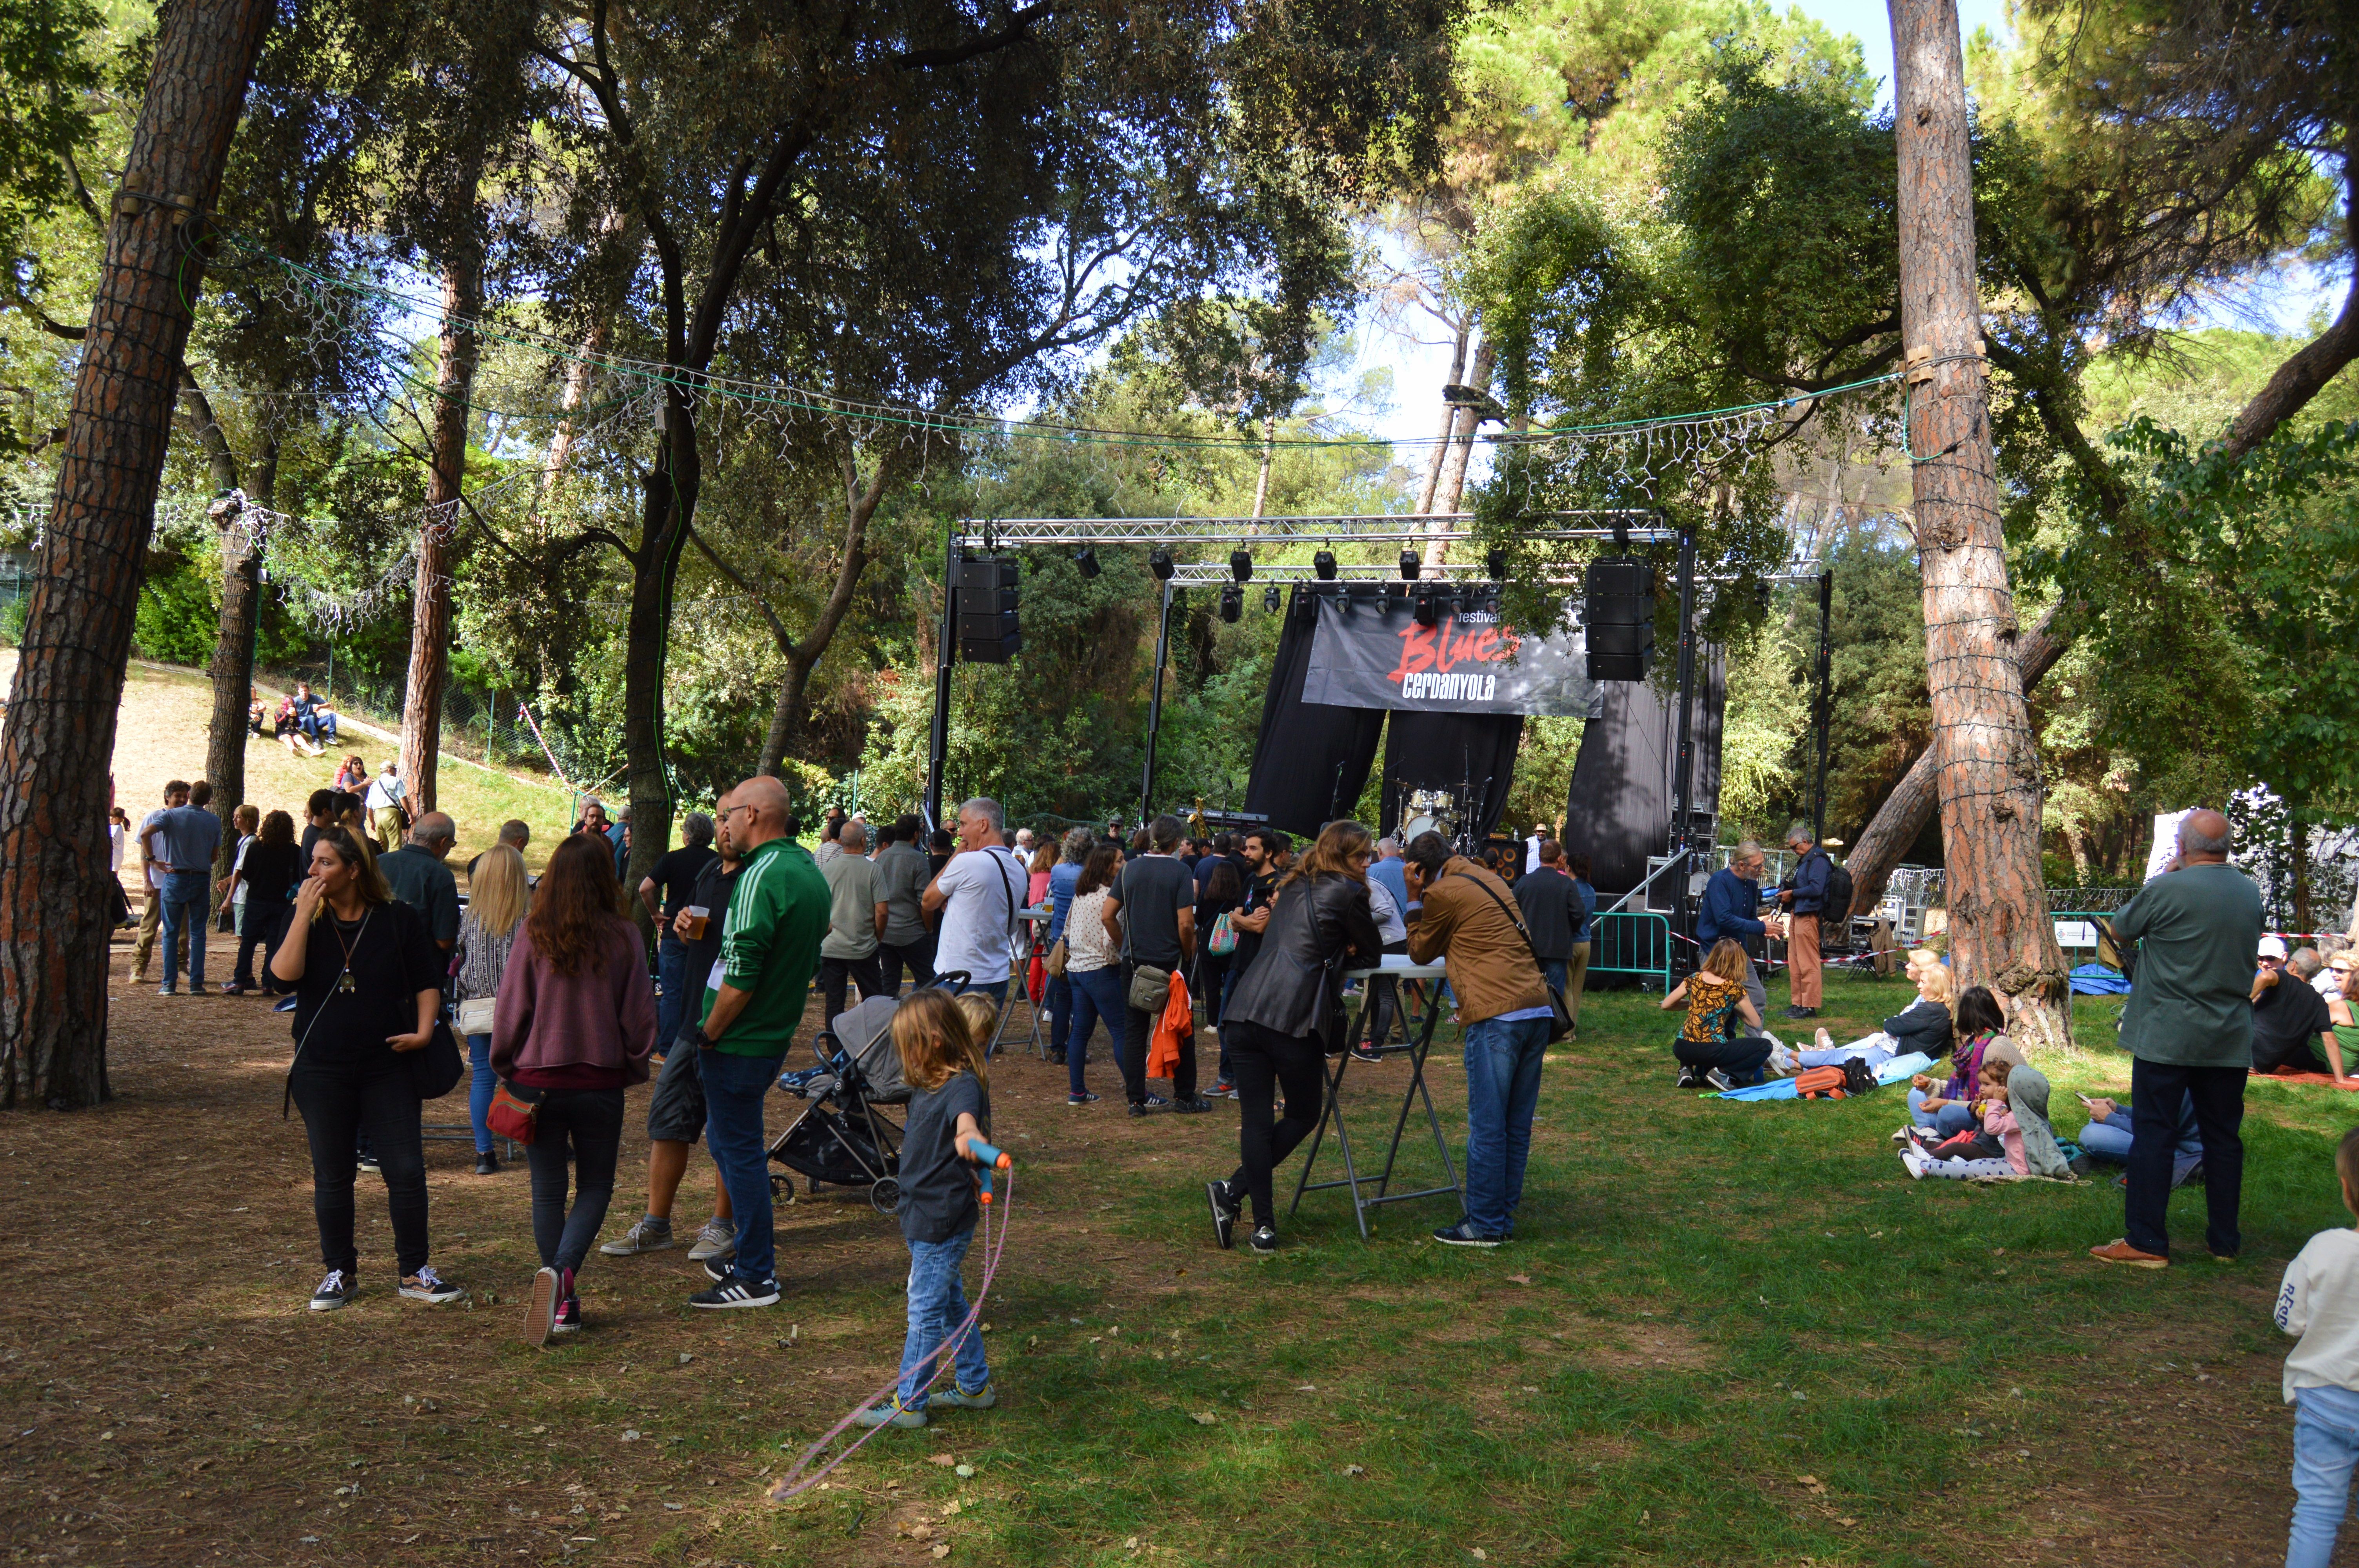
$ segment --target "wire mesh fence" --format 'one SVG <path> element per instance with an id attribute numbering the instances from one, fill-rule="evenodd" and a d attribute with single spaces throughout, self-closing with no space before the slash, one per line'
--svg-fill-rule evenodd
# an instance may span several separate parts
<path id="1" fill-rule="evenodd" d="M 520 715 L 516 694 L 482 691 L 454 683 L 445 687 L 441 730 L 442 752 L 495 767 L 554 774 L 550 757 Z M 330 698 L 341 714 L 397 735 L 401 728 L 406 692 L 402 679 L 367 674 L 325 660 L 256 670 L 258 682 L 288 691 L 299 682 L 308 682 L 315 691 Z M 581 778 L 575 767 L 565 769 L 572 783 L 582 785 L 598 783 L 596 777 Z"/>

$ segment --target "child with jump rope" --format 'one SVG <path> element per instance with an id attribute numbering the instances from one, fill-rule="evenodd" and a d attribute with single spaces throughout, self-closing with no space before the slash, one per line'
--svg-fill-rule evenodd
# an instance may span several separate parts
<path id="1" fill-rule="evenodd" d="M 898 1386 L 891 1400 L 862 1409 L 853 1419 L 862 1427 L 924 1428 L 929 1404 L 980 1411 L 996 1404 L 981 1334 L 969 1321 L 973 1314 L 962 1283 L 962 1269 L 982 1216 L 973 1166 L 984 1163 L 990 1114 L 986 1066 L 966 1008 L 941 990 L 922 989 L 903 1002 L 893 1017 L 892 1033 L 906 1080 L 915 1092 L 901 1148 L 899 1218 L 911 1258 L 908 1286 L 908 1330 Z M 945 1360 L 954 1361 L 955 1375 L 946 1387 L 929 1392 Z"/>

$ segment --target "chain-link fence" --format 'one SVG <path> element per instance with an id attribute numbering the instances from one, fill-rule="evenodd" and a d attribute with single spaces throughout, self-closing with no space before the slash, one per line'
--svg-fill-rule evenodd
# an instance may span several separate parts
<path id="1" fill-rule="evenodd" d="M 26 602 L 30 594 L 35 575 L 28 554 L 15 550 L 0 549 L 0 645 L 14 646 L 20 642 L 26 613 Z"/>
<path id="2" fill-rule="evenodd" d="M 549 761 L 529 728 L 518 719 L 518 700 L 513 694 L 478 691 L 455 683 L 445 688 L 441 730 L 442 752 L 495 767 L 549 772 Z M 402 678 L 358 674 L 326 658 L 319 662 L 256 670 L 257 681 L 287 691 L 300 680 L 332 700 L 340 713 L 398 735 L 407 692 Z"/>

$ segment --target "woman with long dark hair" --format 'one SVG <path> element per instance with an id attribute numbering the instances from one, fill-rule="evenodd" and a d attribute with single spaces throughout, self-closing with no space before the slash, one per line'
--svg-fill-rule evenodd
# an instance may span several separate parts
<path id="1" fill-rule="evenodd" d="M 2025 1058 L 2005 1033 L 2005 1012 L 1996 996 L 1986 987 L 1972 986 L 1958 994 L 1954 1007 L 1955 1022 L 1951 1076 L 1945 1084 L 1925 1074 L 1914 1078 L 1908 1098 L 1914 1126 L 1937 1130 L 1946 1137 L 1972 1129 L 1975 1121 L 1969 1106 L 1978 1092 L 1978 1082 L 1985 1061 L 2003 1060 L 2012 1067 L 2024 1065 Z"/>
<path id="2" fill-rule="evenodd" d="M 1224 1035 L 1219 1033 L 1223 1014 L 1223 1002 L 1234 950 L 1232 932 L 1230 951 L 1215 953 L 1211 949 L 1220 917 L 1242 907 L 1245 886 L 1234 864 L 1224 858 L 1218 860 L 1203 882 L 1195 904 L 1196 961 L 1191 994 L 1203 999 L 1207 1023 L 1223 1042 L 1212 1098 L 1232 1098 L 1234 1092 L 1232 1064 Z"/>
<path id="3" fill-rule="evenodd" d="M 245 892 L 238 921 L 240 940 L 233 979 L 223 987 L 226 995 L 258 989 L 263 996 L 276 993 L 266 961 L 282 938 L 290 909 L 289 897 L 304 874 L 289 813 L 276 809 L 261 818 L 256 839 L 244 849 L 234 880 Z M 253 957 L 257 950 L 264 956 L 265 968 L 257 989 Z"/>
<path id="4" fill-rule="evenodd" d="M 1206 1184 L 1217 1242 L 1230 1248 L 1234 1226 L 1249 1195 L 1256 1225 L 1249 1243 L 1257 1253 L 1276 1249 L 1272 1171 L 1316 1127 L 1323 1107 L 1323 1056 L 1344 1050 L 1346 1024 L 1342 1011 L 1342 971 L 1349 964 L 1377 964 L 1383 945 L 1372 914 L 1366 873 L 1373 853 L 1370 833 L 1355 821 L 1329 823 L 1311 848 L 1277 885 L 1259 949 L 1228 1000 L 1223 1032 L 1241 1107 L 1239 1169 L 1229 1177 Z M 1283 1087 L 1286 1117 L 1275 1120 L 1275 1096 Z"/>
<path id="5" fill-rule="evenodd" d="M 393 899 L 363 838 L 341 827 L 325 828 L 314 844 L 310 874 L 297 892 L 288 932 L 270 958 L 269 973 L 298 994 L 293 1031 L 298 1044 L 287 1091 L 303 1116 L 313 1165 L 315 1216 L 327 1274 L 310 1300 L 312 1311 L 336 1310 L 355 1294 L 357 1269 L 354 1221 L 355 1139 L 365 1131 L 386 1184 L 402 1296 L 437 1305 L 466 1293 L 430 1266 L 419 1089 L 404 1056 L 429 1044 L 440 1006 L 443 962 L 416 910 Z"/>
<path id="6" fill-rule="evenodd" d="M 538 887 L 498 987 L 490 1052 L 493 1069 L 523 1098 L 536 1103 L 534 1141 L 528 1145 L 534 1238 L 542 1262 L 529 1296 L 524 1336 L 532 1344 L 582 1326 L 574 1277 L 600 1230 L 612 1195 L 619 1151 L 625 1085 L 646 1081 L 657 1032 L 657 1008 L 640 938 L 623 914 L 611 849 L 601 836 L 577 835 L 562 839 Z M 569 1173 L 575 1179 L 574 1203 L 567 1209 Z"/>

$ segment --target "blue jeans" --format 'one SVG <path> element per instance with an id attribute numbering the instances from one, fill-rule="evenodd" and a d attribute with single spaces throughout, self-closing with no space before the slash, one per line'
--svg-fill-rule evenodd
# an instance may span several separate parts
<path id="1" fill-rule="evenodd" d="M 1569 1002 L 1569 976 L 1568 960 L 1543 960 L 1540 965 L 1544 977 L 1549 984 L 1560 995 L 1566 995 Z"/>
<path id="2" fill-rule="evenodd" d="M 733 1269 L 739 1279 L 756 1285 L 769 1281 L 775 1274 L 773 1213 L 766 1162 L 763 1113 L 764 1098 L 777 1075 L 784 1054 L 759 1056 L 739 1055 L 706 1048 L 698 1060 L 707 1104 L 706 1141 L 731 1200 L 738 1229 L 738 1249 Z"/>
<path id="3" fill-rule="evenodd" d="M 1065 1038 L 1070 1094 L 1085 1093 L 1086 1048 L 1095 1025 L 1103 1020 L 1112 1053 L 1119 1060 L 1125 1013 L 1118 964 L 1084 971 L 1069 970 L 1065 979 L 1071 999 L 1072 1021 Z"/>
<path id="4" fill-rule="evenodd" d="M 682 1024 L 689 1001 L 687 968 L 688 947 L 667 930 L 659 938 L 658 952 L 658 973 L 660 993 L 658 1000 L 658 1031 L 655 1049 L 657 1054 L 667 1054 Z"/>
<path id="5" fill-rule="evenodd" d="M 334 741 L 338 739 L 337 715 L 332 712 L 314 712 L 300 718 L 299 727 L 303 733 L 315 741 Z"/>
<path id="6" fill-rule="evenodd" d="M 1977 1125 L 1965 1103 L 1952 1101 L 1931 1112 L 1925 1111 L 1921 1107 L 1927 1096 L 1925 1091 L 1912 1087 L 1907 1098 L 1912 1119 L 1918 1127 L 1935 1130 L 1946 1137 L 1969 1130 Z"/>
<path id="7" fill-rule="evenodd" d="M 487 1119 L 497 1080 L 489 1060 L 491 1035 L 484 1033 L 466 1035 L 471 1071 L 469 1110 L 476 1152 L 480 1155 L 494 1152 L 494 1139 Z"/>
<path id="8" fill-rule="evenodd" d="M 2292 1513 L 2287 1568 L 2329 1568 L 2340 1527 L 2345 1515 L 2354 1465 L 2359 1465 L 2359 1391 L 2338 1387 L 2314 1387 L 2297 1390 L 2292 1478 L 2298 1497 Z"/>
<path id="9" fill-rule="evenodd" d="M 1465 1152 L 1465 1207 L 1467 1223 L 1478 1233 L 1504 1237 L 1512 1233 L 1515 1212 L 1520 1201 L 1549 1023 L 1546 1017 L 1511 1021 L 1490 1019 L 1467 1026 L 1463 1048 L 1468 1082 L 1469 1134 Z"/>
<path id="10" fill-rule="evenodd" d="M 189 950 L 187 967 L 190 990 L 203 990 L 206 928 L 209 907 L 210 874 L 206 870 L 175 871 L 165 875 L 161 891 L 162 905 L 160 923 L 164 948 L 163 988 L 169 990 L 176 987 L 182 935 L 185 930 Z"/>
<path id="11" fill-rule="evenodd" d="M 908 1329 L 897 1400 L 903 1409 L 924 1410 L 928 1398 L 921 1390 L 931 1379 L 938 1365 L 934 1353 L 968 1317 L 971 1309 L 962 1289 L 962 1264 L 975 1234 L 973 1227 L 940 1243 L 908 1241 L 912 1261 L 907 1283 Z M 978 1393 L 989 1383 L 989 1371 L 979 1325 L 960 1336 L 953 1353 L 956 1382 L 961 1392 Z"/>

